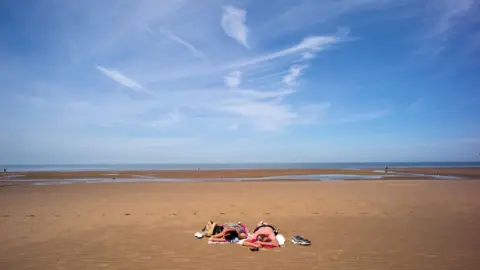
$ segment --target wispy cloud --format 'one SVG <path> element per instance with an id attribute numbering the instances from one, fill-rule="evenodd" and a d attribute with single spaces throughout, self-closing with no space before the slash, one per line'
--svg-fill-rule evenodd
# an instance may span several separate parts
<path id="1" fill-rule="evenodd" d="M 149 92 L 149 91 L 139 84 L 139 83 L 123 74 L 120 71 L 103 67 L 101 66 L 96 66 L 96 68 L 106 76 L 119 83 L 126 87 L 127 87 L 133 90 L 140 91 L 144 91 Z"/>
<path id="2" fill-rule="evenodd" d="M 221 25 L 223 29 L 227 35 L 246 47 L 247 48 L 249 47 L 247 42 L 248 28 L 246 25 L 246 11 L 237 7 L 229 5 L 223 7 L 223 12 L 221 21 Z"/>
<path id="3" fill-rule="evenodd" d="M 155 93 L 159 99 L 156 104 L 168 111 L 183 110 L 182 120 L 185 124 L 189 123 L 188 117 L 196 117 L 192 113 L 203 115 L 220 115 L 228 121 L 242 122 L 246 121 L 257 130 L 268 131 L 275 131 L 294 124 L 315 123 L 313 111 L 303 110 L 298 106 L 290 104 L 286 101 L 286 97 L 296 93 L 296 82 L 302 70 L 306 68 L 306 64 L 294 64 L 299 58 L 308 61 L 312 59 L 303 59 L 302 54 L 307 52 L 314 53 L 319 53 L 330 46 L 341 43 L 346 36 L 345 32 L 338 35 L 326 36 L 308 36 L 299 43 L 285 49 L 257 56 L 249 59 L 236 61 L 220 65 L 213 70 L 205 70 L 203 66 L 186 73 L 181 77 L 176 78 L 171 82 L 182 83 L 182 78 L 200 78 L 199 83 L 205 80 L 216 79 L 221 75 L 220 71 L 229 71 L 222 81 L 230 90 L 218 89 L 192 89 L 190 85 L 181 92 L 164 91 Z M 150 120 L 137 120 L 151 127 L 165 127 L 179 122 L 179 117 L 172 117 L 167 113 Z M 116 75 L 113 79 L 136 89 L 145 89 L 136 82 L 117 71 L 112 71 L 105 68 L 98 67 Z M 236 89 L 251 76 L 257 77 L 248 86 L 241 89 Z M 191 96 L 198 97 L 192 103 Z M 287 90 L 282 87 L 282 83 L 287 86 Z"/>
<path id="4" fill-rule="evenodd" d="M 316 56 L 312 53 L 310 52 L 306 52 L 302 54 L 302 57 L 305 59 L 310 60 L 308 59 L 312 59 Z"/>
<path id="5" fill-rule="evenodd" d="M 228 113 L 252 119 L 256 127 L 260 129 L 260 130 L 271 131 L 277 130 L 285 126 L 293 123 L 299 116 L 297 113 L 291 111 L 288 105 L 273 101 L 266 102 L 246 100 L 233 100 L 225 103 L 220 109 Z"/>
<path id="6" fill-rule="evenodd" d="M 478 9 L 478 3 L 474 0 L 432 0 L 427 2 L 427 12 L 425 16 L 428 23 L 426 31 L 423 38 L 426 42 L 421 48 L 415 51 L 415 53 L 426 54 L 437 56 L 447 49 L 455 35 L 463 30 L 473 23 L 472 18 L 476 14 L 475 10 Z"/>
<path id="7" fill-rule="evenodd" d="M 434 25 L 434 26 L 430 35 L 433 36 L 443 36 L 443 39 L 455 28 L 457 24 L 462 22 L 469 13 L 475 6 L 477 3 L 473 0 L 439 0 L 434 2 L 432 8 L 437 10 L 438 14 L 439 12 L 438 18 Z"/>
<path id="8" fill-rule="evenodd" d="M 180 44 L 184 46 L 197 58 L 208 63 L 210 62 L 208 57 L 200 50 L 198 49 L 190 43 L 173 34 L 173 33 L 165 29 L 160 29 L 160 33 L 161 33 L 171 40 Z"/>
<path id="9" fill-rule="evenodd" d="M 280 58 L 284 57 L 301 52 L 318 52 L 327 48 L 335 44 L 342 42 L 344 37 L 332 35 L 333 36 L 311 36 L 307 37 L 297 44 L 286 49 L 278 51 L 257 57 L 249 60 L 241 61 L 231 64 L 225 66 L 224 69 L 229 69 L 240 68 L 252 65 L 257 65 Z"/>
<path id="10" fill-rule="evenodd" d="M 239 86 L 241 82 L 241 72 L 239 71 L 232 71 L 226 76 L 224 80 L 226 85 L 229 87 L 235 88 Z"/>
<path id="11" fill-rule="evenodd" d="M 295 86 L 297 81 L 297 79 L 301 74 L 301 72 L 308 66 L 304 65 L 299 65 L 297 64 L 290 67 L 289 72 L 283 79 L 283 82 L 289 86 Z"/>
<path id="12" fill-rule="evenodd" d="M 272 38 L 284 35 L 328 21 L 364 11 L 381 9 L 396 1 L 388 0 L 339 0 L 337 1 L 286 1 L 281 12 L 272 16 L 269 20 L 265 20 L 259 27 L 262 34 L 269 38 Z"/>
<path id="13" fill-rule="evenodd" d="M 154 119 L 149 121 L 147 120 L 143 123 L 147 126 L 155 128 L 161 128 L 173 125 L 181 121 L 181 114 L 178 108 L 175 108 L 175 109 L 171 111 L 164 114 L 162 114 Z"/>

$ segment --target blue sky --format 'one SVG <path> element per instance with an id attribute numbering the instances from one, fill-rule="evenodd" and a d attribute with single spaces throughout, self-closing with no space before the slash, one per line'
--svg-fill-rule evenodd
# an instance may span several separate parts
<path id="1" fill-rule="evenodd" d="M 315 161 L 322 162 L 415 161 L 480 161 L 480 29 L 479 1 L 473 0 L 294 0 L 264 1 L 182 0 L 28 1 L 0 0 L 0 79 L 2 83 L 0 105 L 0 163 L 78 163 L 157 162 L 262 162 Z"/>

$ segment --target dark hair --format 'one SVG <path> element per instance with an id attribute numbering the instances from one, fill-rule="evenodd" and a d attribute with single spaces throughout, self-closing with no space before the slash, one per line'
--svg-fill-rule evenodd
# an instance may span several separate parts
<path id="1" fill-rule="evenodd" d="M 257 235 L 256 239 L 257 241 L 261 241 L 264 242 L 262 241 L 268 242 L 264 240 L 270 240 L 268 239 L 267 239 L 267 235 L 263 234 L 259 234 L 260 235 Z"/>
<path id="2" fill-rule="evenodd" d="M 221 233 L 223 230 L 224 229 L 223 226 L 217 225 L 216 224 L 213 230 L 213 235 Z"/>
<path id="3" fill-rule="evenodd" d="M 238 238 L 239 234 L 238 236 L 238 232 L 234 231 L 228 231 L 230 232 L 226 232 L 224 236 L 225 238 L 225 240 L 230 241 L 235 240 L 233 239 Z"/>

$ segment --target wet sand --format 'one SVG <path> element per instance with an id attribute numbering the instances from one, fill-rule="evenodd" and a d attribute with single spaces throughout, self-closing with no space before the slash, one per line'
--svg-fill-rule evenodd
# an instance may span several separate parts
<path id="1" fill-rule="evenodd" d="M 222 178 L 240 178 L 261 177 L 295 175 L 328 174 L 346 174 L 373 175 L 372 170 L 357 170 L 335 169 L 240 169 L 234 169 L 230 170 L 154 170 L 132 171 L 76 171 L 66 172 L 60 171 L 56 172 L 48 171 L 24 172 L 10 173 L 10 175 L 20 175 L 14 179 L 61 179 L 84 178 L 128 178 L 149 177 L 162 178 L 183 179 Z"/>
<path id="2" fill-rule="evenodd" d="M 0 173 L 1 180 L 14 179 L 47 179 L 51 180 L 56 179 L 106 178 L 158 178 L 181 179 L 202 179 L 213 178 L 217 179 L 226 178 L 249 178 L 296 175 L 333 174 L 356 175 L 383 175 L 383 172 L 373 172 L 376 170 L 383 170 L 382 167 L 377 169 L 362 169 L 358 170 L 338 169 L 239 169 L 217 170 L 154 170 L 132 171 L 46 171 L 24 172 L 16 172 Z M 392 168 L 388 171 L 394 172 L 451 176 L 457 176 L 465 178 L 480 178 L 480 168 L 469 167 L 463 168 Z M 405 178 L 405 176 L 398 176 L 398 178 Z"/>
<path id="3" fill-rule="evenodd" d="M 424 174 L 437 175 L 445 175 L 461 177 L 466 178 L 475 178 L 480 179 L 480 167 L 454 167 L 448 168 L 444 167 L 440 168 L 430 167 L 425 168 L 391 168 L 390 170 L 395 172 L 406 173 Z"/>
<path id="4" fill-rule="evenodd" d="M 480 181 L 441 181 L 404 180 L 390 181 L 310 182 L 306 181 L 260 182 L 143 183 L 81 184 L 50 186 L 0 188 L 0 269 L 180 269 L 407 269 L 480 269 L 480 237 L 478 233 L 480 226 Z M 205 240 L 197 240 L 192 236 L 210 219 L 218 221 L 243 221 L 251 227 L 261 219 L 275 224 L 288 240 L 296 233 L 311 239 L 313 245 L 309 247 L 295 246 L 288 241 L 284 248 L 254 252 L 237 245 L 208 245 Z"/>

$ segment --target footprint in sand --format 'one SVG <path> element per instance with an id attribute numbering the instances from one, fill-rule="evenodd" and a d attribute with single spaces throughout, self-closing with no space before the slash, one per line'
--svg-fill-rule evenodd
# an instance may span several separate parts
<path id="1" fill-rule="evenodd" d="M 225 215 L 225 213 L 221 212 L 220 215 Z"/>
<path id="2" fill-rule="evenodd" d="M 312 215 L 319 215 L 319 213 L 317 212 L 313 212 Z"/>
<path id="3" fill-rule="evenodd" d="M 264 215 L 271 215 L 269 214 L 271 213 L 268 212 L 264 213 Z"/>
<path id="4" fill-rule="evenodd" d="M 174 213 L 171 213 L 168 215 L 172 216 L 176 216 L 178 214 Z"/>
<path id="5" fill-rule="evenodd" d="M 1 216 L 3 217 L 10 217 L 10 215 L 6 214 L 6 215 Z"/>
<path id="6" fill-rule="evenodd" d="M 130 215 L 130 213 L 126 213 L 123 215 L 128 216 Z"/>
<path id="7" fill-rule="evenodd" d="M 57 214 L 55 214 L 54 217 L 57 218 L 61 217 L 61 215 Z"/>

